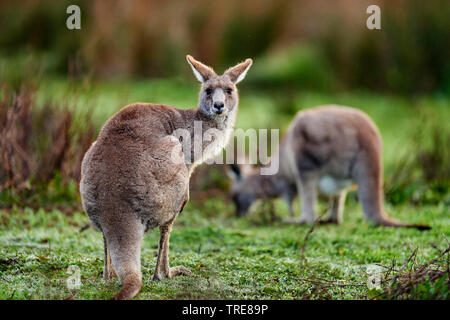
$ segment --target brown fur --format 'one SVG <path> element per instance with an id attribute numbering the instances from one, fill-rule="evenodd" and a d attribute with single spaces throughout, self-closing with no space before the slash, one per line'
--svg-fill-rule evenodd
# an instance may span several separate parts
<path id="1" fill-rule="evenodd" d="M 289 209 L 293 217 L 292 203 L 295 193 L 299 193 L 301 200 L 301 216 L 299 220 L 294 218 L 286 219 L 287 222 L 300 223 L 313 223 L 316 218 L 316 211 L 317 191 L 319 187 L 331 196 L 332 202 L 330 215 L 327 222 L 340 223 L 342 219 L 345 196 L 350 184 L 355 182 L 358 186 L 359 199 L 362 204 L 365 218 L 377 225 L 396 227 L 414 227 L 427 230 L 427 226 L 409 224 L 397 221 L 388 217 L 382 206 L 382 141 L 377 127 L 367 115 L 359 110 L 347 107 L 337 106 L 323 106 L 312 109 L 304 110 L 297 113 L 280 145 L 279 156 L 279 171 L 276 175 L 268 176 L 262 176 L 255 172 L 236 180 L 232 189 L 232 195 L 240 215 L 244 214 L 248 209 L 253 201 L 258 198 L 273 198 L 281 196 L 285 198 L 289 205 Z M 235 167 L 237 174 L 239 169 Z"/>
<path id="2" fill-rule="evenodd" d="M 238 97 L 234 81 L 230 80 L 238 69 L 245 73 L 253 62 L 249 59 L 221 76 L 216 75 L 213 70 L 188 56 L 187 59 L 199 79 L 203 83 L 199 98 L 199 105 L 197 109 L 180 110 L 170 106 L 147 103 L 136 103 L 123 108 L 109 119 L 103 127 L 96 141 L 87 152 L 82 163 L 82 177 L 80 185 L 83 206 L 91 221 L 103 234 L 105 242 L 105 264 L 104 277 L 109 280 L 116 273 L 122 283 L 122 290 L 113 298 L 118 299 L 132 299 L 140 290 L 142 285 L 140 257 L 142 239 L 145 232 L 156 227 L 160 228 L 160 245 L 154 279 L 172 278 L 177 275 L 186 275 L 190 273 L 186 268 L 179 266 L 170 268 L 168 258 L 170 232 L 175 219 L 189 199 L 189 178 L 198 161 L 193 161 L 193 150 L 182 150 L 181 142 L 172 135 L 176 129 L 186 129 L 192 137 L 194 133 L 194 121 L 202 121 L 203 131 L 212 128 L 218 129 L 221 134 L 225 134 L 225 130 L 233 127 L 237 111 Z M 182 151 L 185 162 L 177 164 L 172 161 L 172 151 L 176 148 Z M 224 104 L 224 108 L 219 115 L 214 107 L 215 99 Z M 224 95 L 222 87 L 232 88 L 232 93 Z M 212 89 L 214 96 L 205 93 L 207 87 Z M 217 145 L 219 150 L 225 145 Z M 209 144 L 204 142 L 202 148 Z"/>

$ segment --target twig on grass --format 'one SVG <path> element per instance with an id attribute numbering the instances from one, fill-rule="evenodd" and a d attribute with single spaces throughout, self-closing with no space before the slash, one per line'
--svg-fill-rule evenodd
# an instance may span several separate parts
<path id="1" fill-rule="evenodd" d="M 434 285 L 438 281 L 443 281 L 442 286 L 448 286 L 450 289 L 450 270 L 449 266 L 450 256 L 450 245 L 435 258 L 421 265 L 417 265 L 417 247 L 414 251 L 398 271 L 394 269 L 394 262 L 391 268 L 388 269 L 386 274 L 383 278 L 383 283 L 389 283 L 389 285 L 379 294 L 371 298 L 373 299 L 381 298 L 392 299 L 412 299 L 416 297 L 417 293 L 416 289 L 420 285 L 428 282 Z M 445 256 L 447 255 L 447 264 L 444 270 L 442 266 L 436 263 Z M 396 274 L 391 279 L 388 275 L 394 270 Z M 409 271 L 405 271 L 407 266 L 412 262 L 412 263 Z M 440 294 L 435 292 L 433 295 Z"/>
<path id="2" fill-rule="evenodd" d="M 302 245 L 300 249 L 300 267 L 301 267 L 305 266 L 307 261 L 306 260 L 305 255 L 306 245 L 308 240 L 310 236 L 314 230 L 316 226 L 316 225 L 320 224 L 320 222 L 322 218 L 328 210 L 328 208 L 326 208 L 314 222 L 308 230 L 303 240 Z"/>
<path id="3" fill-rule="evenodd" d="M 398 278 L 409 263 L 413 258 L 415 260 L 417 256 L 418 248 L 415 248 L 415 249 L 408 259 L 406 260 L 398 272 L 398 274 L 394 276 L 391 282 L 390 286 L 392 287 L 396 282 Z M 386 276 L 385 279 L 388 279 Z"/>
<path id="4" fill-rule="evenodd" d="M 313 289 L 311 293 L 305 296 L 302 295 L 309 289 L 305 289 L 305 290 L 301 292 L 300 297 L 308 299 L 314 294 L 319 291 L 324 291 L 330 288 L 336 287 L 340 288 L 345 287 L 363 287 L 366 285 L 362 283 L 345 283 L 331 280 L 315 278 L 310 279 L 304 278 L 295 278 L 295 280 L 297 280 L 311 283 L 315 285 L 316 285 Z"/>
<path id="5" fill-rule="evenodd" d="M 335 286 L 338 287 L 344 287 L 353 286 L 362 287 L 366 286 L 365 284 L 361 283 L 345 283 L 331 280 L 315 278 L 311 279 L 303 278 L 295 278 L 295 280 L 303 281 L 322 285 L 321 289 L 322 288 L 326 288 Z"/>
<path id="6" fill-rule="evenodd" d="M 90 228 L 91 226 L 91 224 L 89 223 L 87 223 L 81 227 L 79 231 L 81 233 Z"/>

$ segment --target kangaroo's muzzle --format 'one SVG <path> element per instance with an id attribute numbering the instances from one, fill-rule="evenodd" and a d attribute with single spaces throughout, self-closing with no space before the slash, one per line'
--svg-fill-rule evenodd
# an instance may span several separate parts
<path id="1" fill-rule="evenodd" d="M 220 115 L 221 114 L 224 112 L 224 103 L 222 102 L 214 102 L 213 109 L 213 110 L 215 113 Z"/>

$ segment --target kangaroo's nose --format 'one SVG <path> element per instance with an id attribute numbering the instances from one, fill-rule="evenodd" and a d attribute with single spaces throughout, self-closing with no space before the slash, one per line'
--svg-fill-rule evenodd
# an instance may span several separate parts
<path id="1" fill-rule="evenodd" d="M 220 114 L 223 112 L 224 104 L 223 102 L 214 102 L 214 109 L 215 113 Z"/>

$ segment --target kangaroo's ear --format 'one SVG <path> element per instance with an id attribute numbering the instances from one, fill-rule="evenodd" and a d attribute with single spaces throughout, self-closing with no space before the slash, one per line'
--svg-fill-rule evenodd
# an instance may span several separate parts
<path id="1" fill-rule="evenodd" d="M 207 66 L 196 60 L 191 56 L 187 54 L 186 58 L 194 73 L 196 77 L 200 82 L 204 82 L 208 80 L 211 76 L 215 75 L 215 73 L 213 69 Z"/>
<path id="2" fill-rule="evenodd" d="M 238 165 L 236 164 L 229 164 L 231 165 L 227 166 L 227 170 L 226 171 L 228 176 L 233 180 L 239 180 L 242 178 L 241 171 Z"/>
<path id="3" fill-rule="evenodd" d="M 253 62 L 252 59 L 246 59 L 244 62 L 240 63 L 235 66 L 230 68 L 224 72 L 224 75 L 228 75 L 230 77 L 231 81 L 235 83 L 236 84 L 243 80 L 245 77 L 247 73 Z"/>

